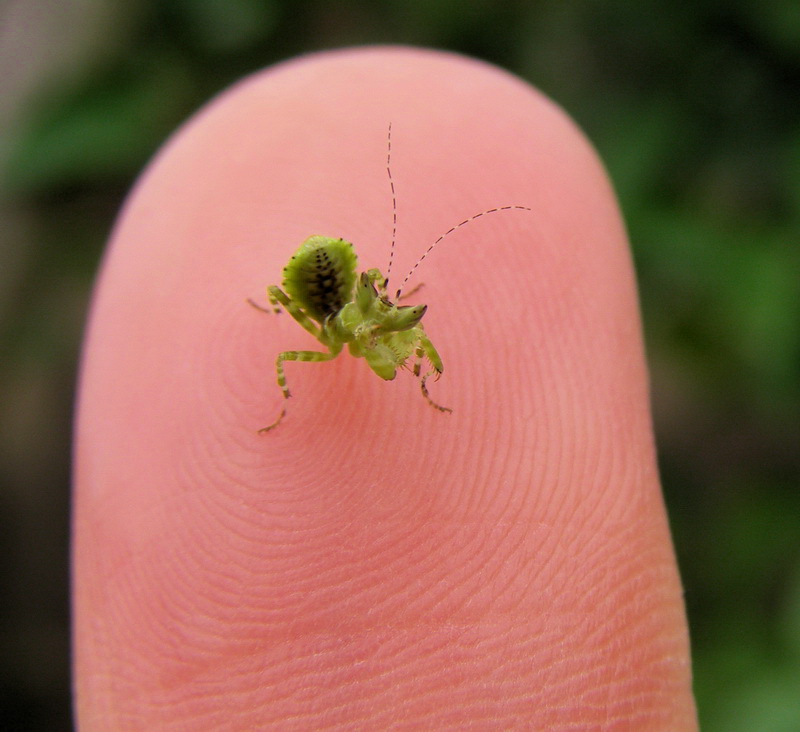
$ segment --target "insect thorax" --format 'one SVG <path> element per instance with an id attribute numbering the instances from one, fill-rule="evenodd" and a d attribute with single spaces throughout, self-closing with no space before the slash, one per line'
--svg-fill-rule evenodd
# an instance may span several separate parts
<path id="1" fill-rule="evenodd" d="M 352 300 L 356 279 L 357 256 L 351 243 L 341 239 L 334 239 L 322 236 L 311 236 L 303 243 L 283 270 L 283 285 L 286 292 L 310 317 L 321 323 L 329 316 L 336 314 L 344 305 Z"/>

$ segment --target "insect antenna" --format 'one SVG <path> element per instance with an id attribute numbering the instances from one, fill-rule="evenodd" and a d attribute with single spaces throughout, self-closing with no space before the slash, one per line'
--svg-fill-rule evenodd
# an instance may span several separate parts
<path id="1" fill-rule="evenodd" d="M 532 209 L 526 206 L 508 205 L 509 206 L 496 207 L 474 215 L 464 220 L 458 224 L 452 227 L 433 242 L 417 261 L 406 276 L 396 294 L 396 299 L 400 298 L 402 291 L 411 277 L 419 266 L 437 245 L 444 239 L 455 231 L 477 219 L 490 214 L 512 210 L 518 210 L 531 211 Z"/>
<path id="2" fill-rule="evenodd" d="M 387 274 L 383 286 L 384 295 L 388 286 L 391 273 L 395 249 L 397 224 L 397 212 L 396 195 L 394 183 L 391 171 L 391 131 L 392 127 L 390 122 L 388 127 L 387 144 L 387 172 L 391 189 L 392 203 L 392 216 L 393 220 L 392 233 L 389 261 L 387 269 Z"/>

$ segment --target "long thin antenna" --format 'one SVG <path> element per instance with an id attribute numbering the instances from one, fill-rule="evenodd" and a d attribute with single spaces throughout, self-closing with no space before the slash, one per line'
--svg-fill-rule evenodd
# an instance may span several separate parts
<path id="1" fill-rule="evenodd" d="M 387 144 L 387 172 L 391 189 L 392 201 L 393 223 L 391 244 L 389 261 L 384 285 L 384 289 L 388 287 L 389 279 L 391 273 L 395 249 L 397 224 L 397 214 L 396 193 L 391 171 L 391 132 L 392 126 L 390 121 L 388 129 Z"/>
<path id="2" fill-rule="evenodd" d="M 423 254 L 409 272 L 406 276 L 396 294 L 396 298 L 399 299 L 404 288 L 408 281 L 422 262 L 435 247 L 445 238 L 460 228 L 477 219 L 486 215 L 511 210 L 518 210 L 531 211 L 532 209 L 528 207 L 515 205 L 510 205 L 489 209 L 464 220 L 451 228 L 434 241 Z"/>

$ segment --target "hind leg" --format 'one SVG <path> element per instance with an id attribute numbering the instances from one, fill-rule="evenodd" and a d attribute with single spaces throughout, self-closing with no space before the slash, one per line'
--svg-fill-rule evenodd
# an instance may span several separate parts
<path id="1" fill-rule="evenodd" d="M 327 353 L 315 351 L 291 351 L 281 352 L 276 359 L 276 364 L 277 382 L 283 394 L 285 400 L 289 399 L 291 395 L 286 382 L 284 366 L 284 361 L 322 362 L 331 360 L 338 355 L 339 350 Z M 258 430 L 259 433 L 264 433 L 273 429 L 278 426 L 286 414 L 286 407 L 284 401 L 284 405 L 278 417 L 272 424 Z"/>

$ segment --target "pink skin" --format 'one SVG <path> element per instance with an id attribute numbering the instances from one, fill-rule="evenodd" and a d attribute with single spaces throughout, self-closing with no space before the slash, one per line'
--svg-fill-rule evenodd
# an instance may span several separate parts
<path id="1" fill-rule="evenodd" d="M 364 49 L 307 57 L 254 76 L 213 102 L 171 140 L 138 183 L 115 230 L 97 291 L 84 354 L 77 428 L 73 562 L 77 714 L 82 730 L 199 729 L 695 729 L 687 634 L 680 587 L 655 465 L 636 292 L 626 237 L 611 188 L 592 148 L 558 108 L 520 81 L 484 64 L 448 55 L 405 49 Z M 455 411 L 443 415 L 427 405 L 409 371 L 386 383 L 346 352 L 330 364 L 286 363 L 291 397 L 285 421 L 268 435 L 255 432 L 275 419 L 283 404 L 273 363 L 280 349 L 321 349 L 288 315 L 264 315 L 245 304 L 247 296 L 266 304 L 265 285 L 278 284 L 289 255 L 312 233 L 352 240 L 363 268 L 386 267 L 393 223 L 385 166 L 387 123 L 393 124 L 393 176 L 397 190 L 398 230 L 392 292 L 428 245 L 447 228 L 484 209 L 513 203 L 533 208 L 483 217 L 439 244 L 409 284 L 426 283 L 410 303 L 427 302 L 426 331 L 444 359 L 444 376 L 430 385 L 432 398 Z"/>

